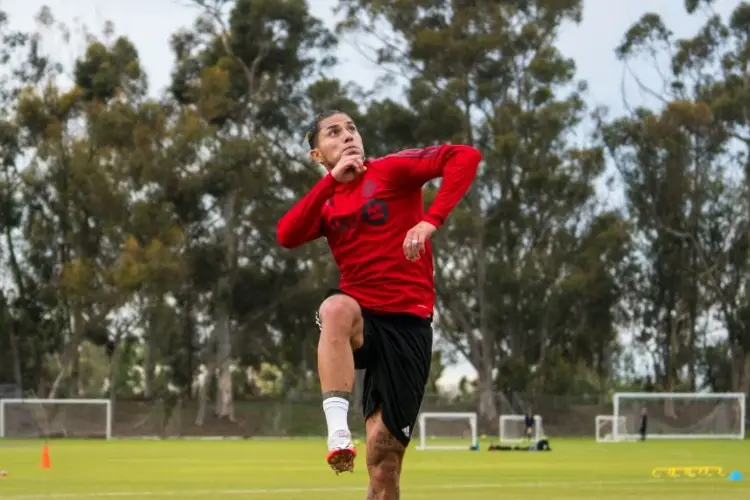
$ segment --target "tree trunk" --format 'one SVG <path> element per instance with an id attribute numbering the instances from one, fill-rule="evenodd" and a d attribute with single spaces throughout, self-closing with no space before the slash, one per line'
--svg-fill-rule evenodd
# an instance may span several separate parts
<path id="1" fill-rule="evenodd" d="M 481 421 L 490 428 L 494 428 L 497 424 L 498 416 L 492 372 L 492 366 L 483 366 L 478 376 L 479 413 Z"/>
<path id="2" fill-rule="evenodd" d="M 218 365 L 217 382 L 216 413 L 218 417 L 227 417 L 230 421 L 234 421 L 233 389 L 231 367 L 231 345 L 229 341 L 228 324 L 220 328 L 217 349 L 217 367 Z"/>
<path id="3" fill-rule="evenodd" d="M 677 363 L 679 358 L 678 353 L 678 341 L 680 332 L 681 316 L 677 307 L 670 308 L 670 312 L 676 311 L 675 317 L 669 317 L 666 322 L 667 326 L 666 330 L 668 334 L 666 341 L 667 352 L 665 358 L 665 372 L 666 378 L 664 388 L 664 392 L 675 392 L 676 385 L 678 380 L 678 368 Z M 676 418 L 675 402 L 672 398 L 666 398 L 664 404 L 664 410 L 665 416 L 672 418 Z"/>
<path id="4" fill-rule="evenodd" d="M 20 348 L 18 342 L 18 338 L 13 330 L 10 333 L 10 339 L 12 363 L 13 363 L 12 370 L 15 385 L 19 388 L 23 389 L 23 381 L 21 365 L 21 359 Z"/>
<path id="5" fill-rule="evenodd" d="M 60 371 L 56 377 L 48 394 L 48 399 L 55 399 L 62 383 L 71 370 L 74 359 L 79 355 L 78 350 L 83 334 L 84 328 L 82 315 L 76 306 L 71 323 L 71 337 L 64 349 L 61 359 L 61 367 Z"/>
<path id="6" fill-rule="evenodd" d="M 732 388 L 733 392 L 739 392 L 747 394 L 750 392 L 750 352 L 744 352 L 744 350 L 737 348 L 739 352 L 733 353 L 732 360 Z"/>
<path id="7" fill-rule="evenodd" d="M 224 243 L 226 258 L 224 268 L 217 292 L 217 303 L 214 333 L 216 341 L 217 392 L 216 397 L 216 413 L 218 417 L 227 417 L 230 421 L 234 421 L 233 389 L 231 369 L 231 322 L 232 282 L 236 261 L 236 240 L 235 236 L 236 204 L 237 192 L 231 191 L 224 200 L 223 217 L 225 222 Z"/>
<path id="8" fill-rule="evenodd" d="M 198 389 L 198 407 L 195 422 L 196 426 L 201 426 L 204 424 L 206 411 L 207 410 L 209 397 L 208 392 L 214 373 L 215 368 L 214 367 L 213 362 L 210 362 L 206 368 L 206 372 L 199 384 Z"/>
<path id="9" fill-rule="evenodd" d="M 144 397 L 149 399 L 153 397 L 154 391 L 154 382 L 156 358 L 157 358 L 156 351 L 157 340 L 156 338 L 157 332 L 151 329 L 148 333 L 147 345 L 144 363 L 144 382 L 143 393 Z"/>

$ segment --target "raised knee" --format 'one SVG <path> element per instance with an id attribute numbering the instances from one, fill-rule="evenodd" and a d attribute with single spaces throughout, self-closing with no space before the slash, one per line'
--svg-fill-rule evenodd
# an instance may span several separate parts
<path id="1" fill-rule="evenodd" d="M 351 334 L 361 317 L 361 311 L 357 302 L 352 298 L 348 296 L 339 294 L 327 298 L 321 305 L 319 309 L 319 317 L 323 326 L 333 324 L 346 328 L 342 330 L 338 328 L 330 331 L 332 332 L 339 331 Z M 324 328 L 324 331 L 328 330 Z"/>

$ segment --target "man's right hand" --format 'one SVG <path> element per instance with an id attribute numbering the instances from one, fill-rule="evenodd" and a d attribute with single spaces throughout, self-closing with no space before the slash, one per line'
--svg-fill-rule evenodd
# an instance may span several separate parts
<path id="1" fill-rule="evenodd" d="M 366 167 L 361 154 L 357 153 L 358 154 L 349 154 L 343 156 L 330 172 L 336 181 L 347 184 L 366 171 Z"/>

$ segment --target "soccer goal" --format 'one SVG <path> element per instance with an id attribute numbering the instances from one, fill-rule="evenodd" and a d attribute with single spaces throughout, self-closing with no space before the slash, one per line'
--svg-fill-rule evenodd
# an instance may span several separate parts
<path id="1" fill-rule="evenodd" d="M 460 413 L 452 412 L 425 412 L 420 414 L 418 422 L 419 430 L 419 450 L 470 450 L 478 446 L 477 429 L 477 413 L 471 412 Z"/>
<path id="2" fill-rule="evenodd" d="M 638 435 L 643 412 L 648 416 L 647 439 L 745 439 L 746 397 L 744 393 L 615 393 L 613 400 L 613 418 L 625 417 L 625 428 L 621 429 L 619 425 L 613 427 L 613 441 L 620 441 L 620 435 L 624 432 L 628 435 Z"/>
<path id="3" fill-rule="evenodd" d="M 97 438 L 110 439 L 112 434 L 112 413 L 110 400 L 104 399 L 0 399 L 0 438 Z"/>
<path id="4" fill-rule="evenodd" d="M 499 440 L 501 444 L 509 444 L 520 443 L 530 441 L 526 434 L 525 415 L 501 415 L 499 418 Z M 544 437 L 544 433 L 541 416 L 534 414 L 534 426 L 532 439 L 535 443 Z"/>
<path id="5" fill-rule="evenodd" d="M 595 418 L 595 433 L 596 441 L 600 443 L 607 442 L 614 442 L 614 437 L 616 433 L 620 442 L 621 441 L 630 440 L 627 429 L 627 420 L 625 416 L 616 417 L 609 415 L 597 415 Z M 615 432 L 615 427 L 617 427 L 617 432 Z"/>

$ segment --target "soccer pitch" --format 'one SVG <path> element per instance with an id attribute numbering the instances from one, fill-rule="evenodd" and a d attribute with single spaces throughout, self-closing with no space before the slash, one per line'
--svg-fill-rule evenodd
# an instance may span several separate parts
<path id="1" fill-rule="evenodd" d="M 354 473 L 336 477 L 324 463 L 325 441 L 320 440 L 167 441 L 88 441 L 58 440 L 49 443 L 52 469 L 40 469 L 41 441 L 0 441 L 0 468 L 9 474 L 0 478 L 0 500 L 86 499 L 139 500 L 155 499 L 251 499 L 364 500 L 367 478 L 363 446 Z M 644 443 L 597 444 L 592 440 L 553 440 L 551 452 L 488 452 L 484 442 L 481 451 L 425 451 L 409 450 L 403 476 L 402 498 L 406 500 L 429 499 L 493 500 L 632 499 L 647 500 L 750 499 L 750 477 L 733 483 L 725 477 L 656 479 L 651 475 L 654 467 L 721 466 L 727 475 L 736 469 L 750 476 L 750 441 L 652 441 Z"/>

